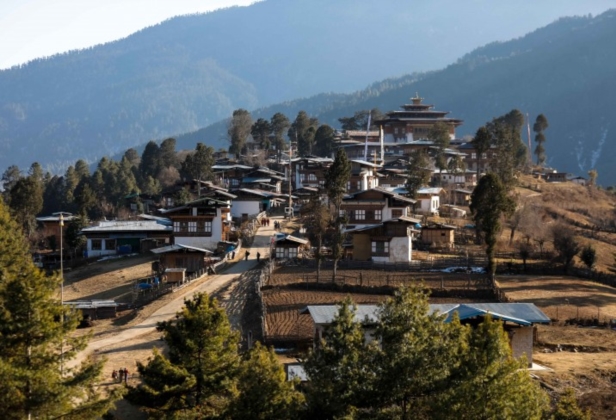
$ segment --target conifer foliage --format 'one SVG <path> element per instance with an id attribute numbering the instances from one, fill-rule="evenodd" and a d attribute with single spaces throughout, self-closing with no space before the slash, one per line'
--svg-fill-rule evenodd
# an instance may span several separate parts
<path id="1" fill-rule="evenodd" d="M 33 264 L 21 231 L 10 217 L 4 204 L 0 201 L 0 419 L 23 419 L 27 418 L 48 419 L 58 418 L 71 419 L 93 419 L 107 411 L 116 395 L 101 400 L 94 388 L 103 364 L 86 361 L 76 367 L 71 367 L 70 361 L 86 346 L 86 339 L 71 337 L 71 333 L 76 328 L 79 318 L 77 313 L 63 306 L 57 297 L 61 281 L 59 276 L 46 276 Z"/>

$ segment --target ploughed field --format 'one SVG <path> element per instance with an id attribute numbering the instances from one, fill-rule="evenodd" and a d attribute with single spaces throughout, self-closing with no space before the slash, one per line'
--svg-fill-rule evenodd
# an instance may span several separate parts
<path id="1" fill-rule="evenodd" d="M 478 274 L 469 275 L 465 273 L 412 273 L 386 272 L 375 270 L 339 270 L 335 284 L 332 283 L 332 270 L 323 270 L 317 285 L 316 271 L 300 267 L 284 267 L 274 272 L 261 293 L 265 310 L 265 327 L 266 341 L 277 345 L 306 343 L 311 340 L 313 333 L 313 324 L 309 314 L 299 314 L 307 305 L 338 304 L 348 296 L 357 304 L 378 304 L 390 297 L 398 286 L 422 283 L 430 289 L 444 289 L 450 292 L 448 297 L 430 297 L 430 303 L 453 303 L 484 302 L 494 300 L 481 297 L 472 297 L 473 291 L 477 289 L 477 282 L 480 278 Z M 326 290 L 329 286 L 333 290 Z M 456 295 L 457 290 L 461 295 Z"/>

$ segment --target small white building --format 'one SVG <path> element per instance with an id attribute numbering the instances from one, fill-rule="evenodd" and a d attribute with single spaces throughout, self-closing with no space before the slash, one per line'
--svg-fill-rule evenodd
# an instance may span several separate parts
<path id="1" fill-rule="evenodd" d="M 416 196 L 418 203 L 417 212 L 428 215 L 437 215 L 440 204 L 440 196 L 443 192 L 443 188 L 439 187 L 435 187 L 431 188 L 423 188 L 418 190 Z"/>
<path id="2" fill-rule="evenodd" d="M 87 257 L 98 257 L 121 254 L 139 253 L 145 251 L 162 244 L 168 243 L 172 232 L 172 228 L 169 220 L 160 219 L 164 221 L 101 221 L 95 226 L 83 228 L 81 232 L 87 239 Z M 144 243 L 148 243 L 150 245 L 145 249 Z"/>

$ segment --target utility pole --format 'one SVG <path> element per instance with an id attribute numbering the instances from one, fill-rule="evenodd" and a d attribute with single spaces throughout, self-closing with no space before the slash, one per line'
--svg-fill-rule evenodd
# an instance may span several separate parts
<path id="1" fill-rule="evenodd" d="M 64 217 L 62 211 L 59 218 L 60 236 L 60 265 L 61 287 L 61 297 L 62 323 L 63 329 L 65 320 L 64 317 L 64 287 L 63 264 L 63 235 Z M 64 335 L 61 341 L 61 364 L 60 368 L 61 370 L 61 377 L 63 377 L 64 365 L 63 344 L 64 346 Z"/>
<path id="2" fill-rule="evenodd" d="M 289 149 L 289 162 L 288 183 L 288 195 L 289 193 L 288 202 L 288 213 L 286 212 L 289 216 L 289 220 L 291 218 L 292 210 L 293 212 L 292 201 L 292 145 L 290 142 Z"/>

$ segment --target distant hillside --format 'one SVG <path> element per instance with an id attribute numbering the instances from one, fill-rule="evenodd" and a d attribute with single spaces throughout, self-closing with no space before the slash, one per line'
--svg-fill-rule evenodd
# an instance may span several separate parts
<path id="1" fill-rule="evenodd" d="M 305 109 L 322 122 L 334 124 L 339 117 L 353 115 L 354 111 L 376 107 L 384 111 L 397 109 L 417 92 L 426 98 L 426 103 L 435 104 L 437 109 L 452 111 L 451 116 L 465 120 L 464 125 L 458 129 L 459 136 L 474 135 L 478 127 L 495 117 L 516 108 L 529 115 L 532 123 L 538 114 L 542 113 L 548 117 L 549 127 L 545 133 L 548 163 L 560 170 L 586 176 L 590 169 L 596 168 L 599 175 L 598 182 L 603 185 L 616 185 L 616 171 L 613 166 L 616 156 L 616 107 L 613 102 L 616 95 L 616 47 L 616 9 L 595 17 L 566 18 L 518 39 L 502 43 L 494 43 L 478 49 L 465 56 L 456 63 L 440 71 L 388 80 L 374 84 L 365 90 L 351 95 L 319 95 L 309 99 L 286 103 L 254 112 L 255 116 L 270 116 L 279 110 L 293 117 L 299 109 Z M 217 124 L 199 132 L 179 137 L 185 145 L 206 139 L 215 142 L 225 125 Z"/>
<path id="2" fill-rule="evenodd" d="M 324 92 L 351 92 L 383 78 L 444 67 L 475 47 L 492 41 L 522 35 L 563 15 L 604 10 L 611 0 L 597 0 L 588 5 L 576 0 L 547 0 L 532 3 L 532 12 L 520 2 L 510 2 L 442 0 L 428 2 L 348 0 L 267 0 L 245 8 L 232 8 L 207 14 L 175 18 L 113 43 L 34 61 L 29 64 L 0 72 L 0 169 L 15 164 L 26 168 L 34 159 L 47 167 L 51 164 L 73 163 L 77 158 L 98 159 L 103 155 L 122 151 L 134 145 L 203 127 L 228 116 L 237 108 L 253 109 Z"/>

